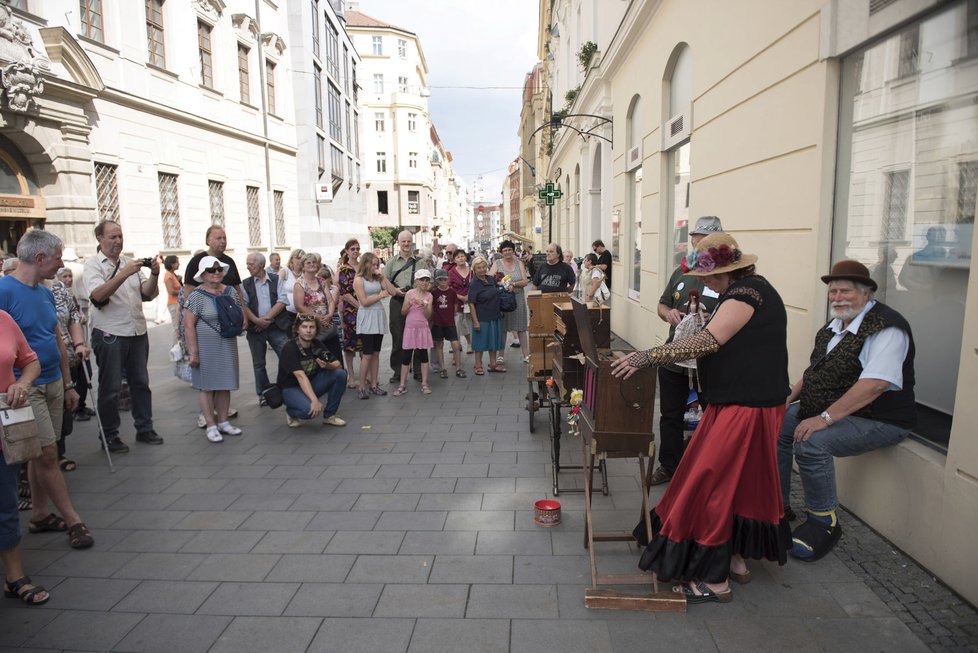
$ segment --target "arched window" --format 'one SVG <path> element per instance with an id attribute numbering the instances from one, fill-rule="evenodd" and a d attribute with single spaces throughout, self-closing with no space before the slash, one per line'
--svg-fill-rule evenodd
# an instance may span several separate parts
<path id="1" fill-rule="evenodd" d="M 642 209 L 641 205 L 644 156 L 642 142 L 644 131 L 642 116 L 642 104 L 640 96 L 635 95 L 630 102 L 626 122 L 626 198 L 625 243 L 624 258 L 628 297 L 636 301 L 640 301 L 642 250 Z M 613 242 L 620 239 L 613 234 Z M 614 251 L 622 251 L 616 246 Z"/>
<path id="2" fill-rule="evenodd" d="M 14 254 L 20 237 L 32 226 L 40 228 L 45 216 L 45 206 L 44 199 L 40 194 L 37 181 L 30 165 L 19 149 L 9 140 L 0 135 L 0 255 Z"/>
<path id="3" fill-rule="evenodd" d="M 688 232 L 689 226 L 691 139 L 692 56 L 689 46 L 680 43 L 675 49 L 667 65 L 663 80 L 663 114 L 666 118 L 662 128 L 662 149 L 667 155 L 666 169 L 669 173 L 667 186 L 664 234 L 665 259 L 669 270 L 677 266 L 687 251 Z"/>

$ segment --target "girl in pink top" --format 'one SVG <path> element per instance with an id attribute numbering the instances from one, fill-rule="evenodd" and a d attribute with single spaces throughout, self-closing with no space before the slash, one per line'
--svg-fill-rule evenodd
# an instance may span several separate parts
<path id="1" fill-rule="evenodd" d="M 416 270 L 414 288 L 406 294 L 401 313 L 406 316 L 402 346 L 403 353 L 400 384 L 393 394 L 399 397 L 407 392 L 406 381 L 412 365 L 412 356 L 417 356 L 421 363 L 422 385 L 422 393 L 430 394 L 431 390 L 428 384 L 429 361 L 428 350 L 434 346 L 429 324 L 433 309 L 433 298 L 430 292 L 431 284 L 431 272 L 426 269 Z"/>

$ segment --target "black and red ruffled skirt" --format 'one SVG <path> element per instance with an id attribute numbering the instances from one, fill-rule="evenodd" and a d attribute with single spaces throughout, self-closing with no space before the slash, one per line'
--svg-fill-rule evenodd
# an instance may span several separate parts
<path id="1" fill-rule="evenodd" d="M 758 408 L 731 405 L 711 406 L 706 410 L 664 496 L 651 513 L 653 540 L 648 544 L 644 522 L 638 525 L 634 533 L 639 542 L 647 545 L 639 563 L 640 569 L 654 571 L 660 580 L 698 580 L 721 584 L 728 576 L 731 555 L 737 554 L 749 559 L 767 559 L 784 565 L 791 545 L 790 529 L 784 516 L 777 465 L 777 439 L 785 411 L 785 406 Z"/>

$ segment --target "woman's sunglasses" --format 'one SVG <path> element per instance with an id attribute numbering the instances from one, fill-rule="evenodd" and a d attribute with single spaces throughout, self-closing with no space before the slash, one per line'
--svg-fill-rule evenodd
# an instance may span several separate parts
<path id="1" fill-rule="evenodd" d="M 215 267 L 217 268 L 206 269 L 205 272 L 208 273 L 223 273 L 223 268 L 221 267 Z"/>

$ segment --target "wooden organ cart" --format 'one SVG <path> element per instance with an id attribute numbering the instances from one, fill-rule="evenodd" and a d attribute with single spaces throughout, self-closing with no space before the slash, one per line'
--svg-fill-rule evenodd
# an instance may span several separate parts
<path id="1" fill-rule="evenodd" d="M 577 325 L 574 318 L 573 305 L 581 302 L 573 300 L 554 304 L 554 337 L 552 367 L 552 376 L 556 387 L 549 387 L 551 408 L 552 470 L 554 496 L 559 496 L 560 492 L 583 492 L 582 488 L 560 488 L 559 472 L 563 470 L 578 470 L 583 468 L 579 465 L 560 465 L 561 440 L 561 407 L 569 407 L 570 396 L 573 390 L 583 390 L 585 382 L 585 358 Z M 599 348 L 609 348 L 611 343 L 610 310 L 607 306 L 586 305 L 589 318 L 589 332 Z M 608 495 L 607 475 L 604 460 L 599 460 L 599 467 L 603 494 Z"/>
<path id="2" fill-rule="evenodd" d="M 535 413 L 540 408 L 552 409 L 546 382 L 551 374 L 554 351 L 551 345 L 554 343 L 554 315 L 552 307 L 554 303 L 566 301 L 569 297 L 569 293 L 545 293 L 535 290 L 526 293 L 529 313 L 528 331 L 530 351 L 530 359 L 527 369 L 528 392 L 527 397 L 527 406 L 529 413 L 529 424 L 531 434 L 535 429 Z"/>
<path id="3" fill-rule="evenodd" d="M 642 491 L 641 514 L 646 525 L 648 540 L 652 539 L 651 526 L 647 517 L 650 511 L 649 501 L 650 479 L 655 450 L 652 426 L 656 381 L 655 371 L 648 368 L 639 370 L 626 381 L 615 377 L 611 373 L 612 362 L 632 352 L 598 349 L 590 328 L 591 319 L 587 308 L 579 302 L 573 302 L 573 313 L 585 358 L 584 396 L 580 419 L 584 462 L 585 529 L 584 546 L 588 547 L 592 585 L 585 593 L 585 607 L 594 608 L 658 611 L 685 611 L 686 603 L 682 596 L 671 591 L 659 592 L 657 579 L 651 574 L 599 575 L 596 567 L 594 545 L 598 542 L 634 542 L 631 531 L 614 531 L 598 532 L 594 530 L 591 501 L 595 460 L 600 457 L 615 458 L 637 458 Z M 602 589 L 598 586 L 642 585 L 653 584 L 653 594 L 627 593 L 612 589 Z"/>

